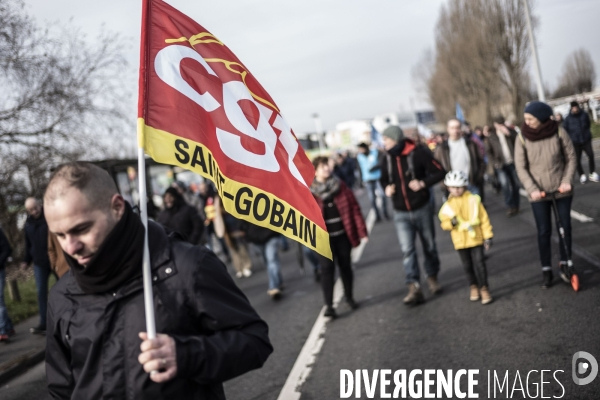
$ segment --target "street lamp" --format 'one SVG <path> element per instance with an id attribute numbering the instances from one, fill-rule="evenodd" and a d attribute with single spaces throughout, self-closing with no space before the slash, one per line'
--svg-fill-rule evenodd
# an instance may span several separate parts
<path id="1" fill-rule="evenodd" d="M 545 95 L 542 82 L 542 78 L 540 65 L 537 50 L 530 17 L 529 0 L 524 0 L 525 6 L 525 10 L 527 26 L 530 42 L 532 52 L 536 71 L 536 78 L 538 97 L 540 101 L 545 102 Z"/>
<path id="2" fill-rule="evenodd" d="M 322 136 L 323 130 L 320 117 L 318 113 L 314 113 L 312 116 L 314 120 L 317 138 L 318 138 L 319 149 L 319 153 L 322 154 L 324 149 L 324 145 Z"/>

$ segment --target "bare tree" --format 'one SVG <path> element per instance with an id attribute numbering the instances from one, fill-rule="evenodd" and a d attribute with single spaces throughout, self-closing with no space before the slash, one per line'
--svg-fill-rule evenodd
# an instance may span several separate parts
<path id="1" fill-rule="evenodd" d="M 445 119 L 453 115 L 455 104 L 460 103 L 468 117 L 479 124 L 489 122 L 492 116 L 498 112 L 503 103 L 509 103 L 512 112 L 518 119 L 525 103 L 529 98 L 530 86 L 527 68 L 529 57 L 529 46 L 522 0 L 450 0 L 447 4 L 442 6 L 436 29 L 436 39 L 435 60 L 431 69 L 421 69 L 423 61 L 418 64 L 419 71 L 423 71 L 420 76 L 413 75 L 417 81 L 424 81 L 423 74 L 428 83 L 420 87 L 425 87 L 430 101 L 435 108 L 438 118 Z"/>
<path id="2" fill-rule="evenodd" d="M 125 89 L 124 80 L 128 78 L 122 43 L 117 36 L 104 31 L 91 43 L 71 24 L 42 26 L 26 14 L 22 0 L 0 0 L 0 85 L 2 92 L 0 100 L 0 222 L 14 245 L 20 242 L 16 223 L 25 198 L 31 195 L 41 197 L 50 168 L 59 163 L 80 158 L 92 159 L 126 154 L 128 148 L 126 138 L 131 137 L 129 149 L 135 146 L 134 118 L 127 118 L 132 96 Z"/>
<path id="3" fill-rule="evenodd" d="M 558 88 L 553 92 L 553 97 L 562 97 L 585 92 L 592 91 L 596 80 L 596 73 L 594 63 L 590 53 L 587 49 L 581 48 L 572 52 L 568 57 L 564 65 L 562 74 L 559 79 Z"/>

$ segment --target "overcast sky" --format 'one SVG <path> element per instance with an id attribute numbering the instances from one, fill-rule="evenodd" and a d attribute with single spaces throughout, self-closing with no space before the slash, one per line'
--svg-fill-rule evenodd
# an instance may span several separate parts
<path id="1" fill-rule="evenodd" d="M 411 79 L 411 70 L 426 49 L 434 47 L 434 31 L 440 8 L 446 0 L 311 0 L 295 1 L 273 0 L 167 0 L 170 4 L 195 20 L 227 45 L 249 69 L 275 100 L 296 133 L 314 130 L 313 113 L 320 113 L 325 129 L 333 129 L 336 123 L 357 118 L 370 118 L 377 114 L 393 111 L 427 108 Z M 567 55 L 577 47 L 586 47 L 592 54 L 596 67 L 600 69 L 600 47 L 599 0 L 537 0 L 535 12 L 541 20 L 537 38 L 544 81 L 554 88 Z M 25 0 L 28 12 L 41 21 L 66 21 L 72 18 L 74 24 L 92 37 L 98 32 L 103 22 L 109 30 L 120 33 L 130 44 L 130 71 L 136 71 L 139 54 L 139 37 L 142 0 Z M 135 119 L 135 99 L 132 99 L 132 126 Z M 137 80 L 131 79 L 132 93 L 137 91 Z"/>

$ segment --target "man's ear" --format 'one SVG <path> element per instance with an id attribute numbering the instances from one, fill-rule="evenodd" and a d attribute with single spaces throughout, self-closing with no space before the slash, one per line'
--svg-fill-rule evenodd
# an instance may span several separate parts
<path id="1" fill-rule="evenodd" d="M 116 220 L 120 220 L 125 211 L 125 201 L 121 195 L 119 194 L 114 194 L 112 198 L 111 199 L 111 212 Z"/>

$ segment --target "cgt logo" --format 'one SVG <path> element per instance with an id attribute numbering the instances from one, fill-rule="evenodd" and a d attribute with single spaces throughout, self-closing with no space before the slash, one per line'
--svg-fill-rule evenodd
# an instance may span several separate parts
<path id="1" fill-rule="evenodd" d="M 589 353 L 583 351 L 579 351 L 573 355 L 572 362 L 572 377 L 575 384 L 580 385 L 586 385 L 590 383 L 595 379 L 598 374 L 598 364 L 596 359 Z M 581 377 L 588 373 L 587 377 Z"/>

